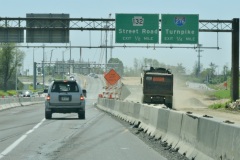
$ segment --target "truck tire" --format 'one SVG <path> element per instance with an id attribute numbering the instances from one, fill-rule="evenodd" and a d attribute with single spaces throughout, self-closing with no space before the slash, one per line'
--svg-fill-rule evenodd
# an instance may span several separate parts
<path id="1" fill-rule="evenodd" d="M 45 119 L 51 119 L 52 117 L 52 113 L 48 111 L 45 111 Z"/>
<path id="2" fill-rule="evenodd" d="M 85 111 L 79 111 L 78 114 L 78 118 L 81 119 L 85 119 Z"/>
<path id="3" fill-rule="evenodd" d="M 147 96 L 143 95 L 142 98 L 142 103 L 147 103 Z"/>
<path id="4" fill-rule="evenodd" d="M 166 106 L 171 109 L 172 109 L 172 103 L 167 103 Z"/>

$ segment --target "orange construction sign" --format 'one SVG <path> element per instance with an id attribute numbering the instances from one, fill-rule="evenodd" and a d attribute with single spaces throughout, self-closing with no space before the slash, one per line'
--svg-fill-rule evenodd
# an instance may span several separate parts
<path id="1" fill-rule="evenodd" d="M 121 78 L 118 74 L 114 69 L 111 69 L 104 77 L 110 85 L 115 85 L 113 84 L 117 83 L 117 81 Z"/>

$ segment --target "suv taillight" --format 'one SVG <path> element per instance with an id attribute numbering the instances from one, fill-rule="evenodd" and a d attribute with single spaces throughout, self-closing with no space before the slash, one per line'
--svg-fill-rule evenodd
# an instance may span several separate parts
<path id="1" fill-rule="evenodd" d="M 84 100 L 84 96 L 82 94 L 80 97 L 81 102 L 82 101 Z"/>
<path id="2" fill-rule="evenodd" d="M 47 95 L 46 98 L 47 101 L 50 101 L 50 95 Z"/>

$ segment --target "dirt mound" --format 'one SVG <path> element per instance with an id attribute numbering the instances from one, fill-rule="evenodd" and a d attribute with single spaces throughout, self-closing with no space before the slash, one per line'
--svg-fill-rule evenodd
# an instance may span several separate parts
<path id="1" fill-rule="evenodd" d="M 199 100 L 200 99 L 195 98 L 191 97 L 193 98 L 189 98 L 189 99 L 185 101 L 186 104 L 194 107 L 194 106 L 201 107 L 207 107 L 204 103 Z"/>

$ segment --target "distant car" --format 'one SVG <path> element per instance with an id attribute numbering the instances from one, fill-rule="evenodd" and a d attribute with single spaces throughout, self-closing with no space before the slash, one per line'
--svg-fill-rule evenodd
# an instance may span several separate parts
<path id="1" fill-rule="evenodd" d="M 27 90 L 26 90 L 22 92 L 22 97 L 32 97 L 33 95 L 33 93 L 31 91 Z"/>
<path id="2" fill-rule="evenodd" d="M 96 74 L 92 77 L 97 78 L 98 78 L 98 75 Z"/>
<path id="3" fill-rule="evenodd" d="M 70 76 L 70 79 L 73 80 L 74 80 L 74 76 Z"/>
<path id="4" fill-rule="evenodd" d="M 93 73 L 91 73 L 87 76 L 94 77 L 95 74 Z"/>
<path id="5" fill-rule="evenodd" d="M 85 119 L 85 104 L 86 90 L 81 88 L 81 87 L 77 82 L 76 80 L 54 80 L 50 85 L 46 92 L 47 92 L 47 95 L 45 99 L 45 118 L 47 119 L 51 119 L 53 113 L 78 113 L 78 118 L 81 119 Z"/>

